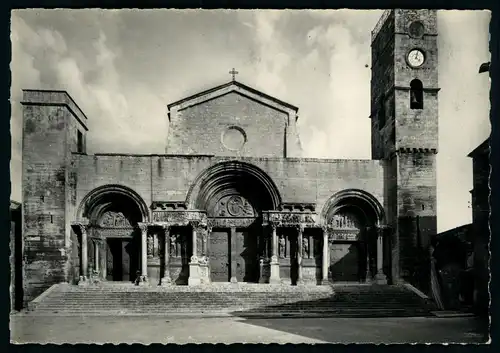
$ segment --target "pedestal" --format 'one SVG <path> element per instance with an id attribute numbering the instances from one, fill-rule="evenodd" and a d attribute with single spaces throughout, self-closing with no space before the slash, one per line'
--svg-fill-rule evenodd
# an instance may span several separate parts
<path id="1" fill-rule="evenodd" d="M 208 259 L 204 256 L 199 260 L 199 276 L 201 284 L 210 284 L 211 282 L 210 278 L 209 263 Z"/>
<path id="2" fill-rule="evenodd" d="M 270 277 L 270 263 L 269 259 L 262 258 L 264 259 L 260 259 L 260 272 L 259 283 L 266 284 L 264 283 L 269 283 Z"/>
<path id="3" fill-rule="evenodd" d="M 269 283 L 272 284 L 278 284 L 280 283 L 279 262 L 277 256 L 273 255 L 271 259 L 270 266 L 270 274 Z"/>
<path id="4" fill-rule="evenodd" d="M 199 264 L 198 260 L 196 256 L 192 256 L 191 261 L 189 265 L 189 273 L 188 284 L 189 286 L 193 286 L 200 285 L 201 283 L 200 275 L 199 270 Z"/>
<path id="5" fill-rule="evenodd" d="M 388 283 L 386 275 L 383 273 L 377 273 L 375 276 L 375 283 L 380 285 L 384 285 Z"/>

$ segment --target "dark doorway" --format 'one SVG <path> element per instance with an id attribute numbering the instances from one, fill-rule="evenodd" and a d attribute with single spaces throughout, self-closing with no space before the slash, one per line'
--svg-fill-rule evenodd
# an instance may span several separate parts
<path id="1" fill-rule="evenodd" d="M 139 269 L 139 245 L 135 238 L 108 238 L 107 241 L 108 248 L 107 255 L 107 280 L 116 281 L 128 281 L 133 282 L 135 279 L 137 270 Z"/>
<path id="2" fill-rule="evenodd" d="M 238 282 L 246 282 L 257 283 L 259 279 L 259 269 L 258 246 L 258 234 L 255 228 L 249 228 L 245 229 L 237 229 L 236 235 L 237 247 L 237 256 L 236 260 L 237 268 L 236 272 Z"/>
<path id="3" fill-rule="evenodd" d="M 209 246 L 210 252 L 210 258 L 211 280 L 213 282 L 228 282 L 230 279 L 230 271 L 229 273 L 230 265 L 230 229 L 213 229 L 210 235 L 210 242 Z"/>
<path id="4" fill-rule="evenodd" d="M 347 243 L 333 243 L 330 249 L 330 270 L 333 282 L 360 282 L 363 277 L 362 254 L 360 247 L 359 242 L 351 242 Z"/>

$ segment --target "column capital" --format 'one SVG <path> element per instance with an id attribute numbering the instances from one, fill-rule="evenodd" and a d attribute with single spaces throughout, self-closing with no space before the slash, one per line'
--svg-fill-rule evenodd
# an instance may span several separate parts
<path id="1" fill-rule="evenodd" d="M 79 229 L 81 233 L 86 233 L 89 227 L 88 223 L 82 222 L 75 222 L 71 224 L 73 225 L 72 226 Z"/>
<path id="2" fill-rule="evenodd" d="M 140 222 L 141 223 L 137 223 L 138 228 L 142 231 L 140 232 L 146 232 L 149 226 L 149 224 L 148 223 L 144 223 Z"/>
<path id="3" fill-rule="evenodd" d="M 304 224 L 300 223 L 298 224 L 296 224 L 295 227 L 299 233 L 303 233 L 304 231 Z"/>
<path id="4" fill-rule="evenodd" d="M 104 242 L 104 239 L 96 237 L 92 237 L 89 239 L 93 240 L 91 241 L 95 243 L 93 244 L 100 245 Z"/>
<path id="5" fill-rule="evenodd" d="M 193 220 L 189 221 L 189 223 L 192 227 L 195 230 L 199 230 L 203 229 L 203 230 L 208 228 L 207 222 L 206 222 L 202 220 Z"/>
<path id="6" fill-rule="evenodd" d="M 268 222 L 268 225 L 273 231 L 277 229 L 278 227 L 278 222 L 273 221 L 269 221 L 271 222 Z"/>

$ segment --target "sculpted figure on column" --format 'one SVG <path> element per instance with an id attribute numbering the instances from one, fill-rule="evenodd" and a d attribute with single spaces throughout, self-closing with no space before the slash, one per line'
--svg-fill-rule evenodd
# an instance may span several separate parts
<path id="1" fill-rule="evenodd" d="M 285 253 L 286 241 L 284 235 L 280 235 L 279 242 L 279 257 L 281 258 L 285 258 Z"/>

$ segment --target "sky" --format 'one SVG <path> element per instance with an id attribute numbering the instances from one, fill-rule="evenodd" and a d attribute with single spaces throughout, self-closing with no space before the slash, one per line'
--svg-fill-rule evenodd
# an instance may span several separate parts
<path id="1" fill-rule="evenodd" d="M 88 117 L 87 153 L 111 152 L 164 154 L 168 128 L 166 115 L 167 104 L 200 91 L 228 82 L 231 78 L 228 72 L 233 66 L 238 72 L 238 81 L 299 107 L 298 129 L 305 157 L 371 159 L 370 121 L 371 31 L 382 14 L 381 10 L 297 10 L 63 10 L 12 10 L 11 23 L 12 56 L 11 117 L 12 152 L 11 166 L 12 200 L 21 201 L 22 89 L 48 89 L 67 90 Z M 488 48 L 490 12 L 486 11 L 438 11 L 439 83 L 439 152 L 437 156 L 438 232 L 471 222 L 470 193 L 472 186 L 472 162 L 466 155 L 489 136 L 489 76 L 478 72 L 479 64 L 491 60 Z"/>

